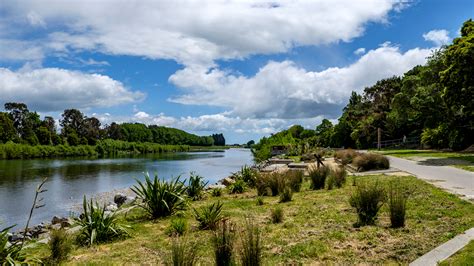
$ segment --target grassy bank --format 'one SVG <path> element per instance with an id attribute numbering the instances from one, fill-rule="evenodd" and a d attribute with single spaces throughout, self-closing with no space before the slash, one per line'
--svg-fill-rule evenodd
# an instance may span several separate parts
<path id="1" fill-rule="evenodd" d="M 474 171 L 474 154 L 470 153 L 446 152 L 439 151 L 433 150 L 382 150 L 381 153 L 407 159 L 422 159 L 424 164 L 439 165 L 450 165 L 462 169 L 469 171 Z"/>
<path id="2" fill-rule="evenodd" d="M 446 260 L 440 263 L 439 265 L 443 266 L 452 265 L 472 265 L 474 262 L 474 240 L 471 240 L 467 246 L 466 246 L 462 249 Z"/>
<path id="3" fill-rule="evenodd" d="M 290 263 L 357 264 L 361 263 L 376 264 L 396 263 L 407 264 L 428 251 L 458 234 L 474 226 L 474 205 L 460 199 L 414 177 L 365 176 L 357 178 L 358 182 L 373 179 L 379 180 L 382 185 L 393 179 L 400 178 L 400 182 L 415 190 L 408 201 L 406 227 L 398 229 L 390 228 L 390 219 L 387 205 L 383 205 L 376 226 L 353 227 L 358 217 L 348 202 L 353 189 L 351 176 L 342 188 L 330 190 L 310 190 L 308 181 L 304 182 L 301 192 L 295 193 L 291 202 L 279 203 L 279 197 L 263 197 L 264 204 L 258 207 L 257 203 L 256 190 L 248 190 L 242 194 L 225 194 L 220 197 L 206 196 L 205 200 L 190 202 L 191 206 L 196 208 L 219 200 L 224 204 L 223 211 L 228 218 L 242 229 L 245 217 L 250 216 L 256 225 L 260 228 L 262 235 L 264 265 L 286 264 Z M 161 264 L 168 255 L 171 247 L 171 238 L 165 233 L 173 217 L 153 221 L 147 220 L 144 212 L 137 208 L 126 216 L 121 217 L 122 221 L 131 226 L 131 237 L 124 240 L 89 247 L 76 247 L 67 263 L 100 265 L 107 264 Z M 213 252 L 210 240 L 212 231 L 197 230 L 198 225 L 192 214 L 191 207 L 180 214 L 189 223 L 188 241 L 198 241 L 199 264 L 208 265 L 213 264 Z M 271 222 L 270 211 L 280 206 L 284 214 L 282 223 L 275 224 Z M 45 258 L 50 254 L 46 245 L 42 244 L 29 252 L 37 257 Z"/>

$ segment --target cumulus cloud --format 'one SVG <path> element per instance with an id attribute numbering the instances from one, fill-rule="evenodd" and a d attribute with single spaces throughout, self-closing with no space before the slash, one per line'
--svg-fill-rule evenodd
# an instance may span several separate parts
<path id="1" fill-rule="evenodd" d="M 449 33 L 448 31 L 443 29 L 444 30 L 432 30 L 427 33 L 423 34 L 423 38 L 427 41 L 431 41 L 432 42 L 436 45 L 439 46 L 447 44 L 450 40 Z"/>
<path id="2" fill-rule="evenodd" d="M 363 54 L 367 51 L 366 50 L 365 48 L 359 48 L 355 50 L 354 53 L 354 54 L 359 55 Z"/>
<path id="3" fill-rule="evenodd" d="M 61 23 L 62 29 L 52 27 L 45 37 L 47 47 L 59 50 L 79 49 L 96 50 L 111 54 L 120 54 L 149 57 L 155 59 L 172 59 L 187 65 L 212 65 L 215 59 L 227 59 L 242 58 L 254 54 L 266 54 L 284 52 L 295 46 L 326 44 L 339 41 L 349 41 L 363 34 L 365 25 L 370 22 L 387 22 L 387 15 L 391 10 L 400 11 L 400 1 L 382 0 L 347 1 L 339 0 L 311 1 L 296 1 L 284 0 L 256 3 L 252 1 L 228 0 L 188 1 L 146 1 L 104 0 L 85 5 L 82 1 L 54 1 L 47 5 L 40 1 L 28 0 L 3 0 L 4 9 L 10 11 L 6 14 L 22 18 L 26 17 L 32 26 Z M 14 17 L 10 21 L 22 21 Z"/>
<path id="4" fill-rule="evenodd" d="M 351 91 L 362 91 L 364 87 L 374 84 L 377 80 L 395 75 L 400 75 L 416 65 L 425 63 L 430 50 L 416 48 L 403 52 L 397 47 L 385 42 L 381 47 L 369 51 L 354 63 L 346 67 L 334 67 L 318 72 L 309 71 L 297 66 L 294 62 L 290 61 L 277 62 L 271 61 L 260 69 L 254 76 L 248 77 L 215 68 L 209 69 L 202 67 L 187 67 L 178 71 L 169 78 L 170 82 L 183 89 L 184 93 L 169 100 L 182 104 L 209 105 L 229 108 L 233 115 L 248 118 L 308 118 L 323 115 L 330 117 L 339 116 L 341 108 L 345 105 Z"/>
<path id="5" fill-rule="evenodd" d="M 81 72 L 55 68 L 27 69 L 28 70 L 13 71 L 6 68 L 0 68 L 0 102 L 25 102 L 32 110 L 43 111 L 61 111 L 68 108 L 79 108 L 108 107 L 138 101 L 144 98 L 144 94 L 137 91 L 131 91 L 125 87 L 122 83 L 104 75 L 94 74 L 86 74 Z"/>

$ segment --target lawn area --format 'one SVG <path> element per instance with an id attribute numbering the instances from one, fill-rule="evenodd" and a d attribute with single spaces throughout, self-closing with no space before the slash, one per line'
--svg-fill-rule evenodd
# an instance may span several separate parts
<path id="1" fill-rule="evenodd" d="M 301 263 L 306 264 L 322 263 L 327 264 L 385 264 L 390 263 L 407 264 L 430 250 L 460 233 L 474 226 L 474 205 L 456 197 L 414 177 L 397 177 L 381 175 L 356 177 L 358 182 L 363 182 L 369 179 L 377 180 L 384 185 L 395 179 L 414 190 L 407 207 L 407 219 L 405 228 L 397 229 L 391 228 L 387 204 L 382 207 L 377 225 L 356 228 L 352 225 L 357 221 L 357 215 L 348 202 L 351 193 L 353 189 L 351 176 L 341 189 L 310 191 L 308 180 L 304 183 L 301 192 L 295 193 L 291 202 L 278 203 L 278 197 L 264 197 L 264 205 L 256 206 L 256 190 L 249 190 L 242 194 L 225 194 L 217 199 L 209 196 L 204 200 L 190 203 L 193 208 L 221 200 L 224 204 L 224 213 L 241 229 L 247 215 L 260 229 L 262 234 L 264 265 L 287 264 Z M 112 264 L 163 264 L 169 253 L 171 239 L 165 232 L 172 218 L 168 218 L 151 221 L 145 219 L 143 210 L 135 209 L 121 220 L 131 226 L 132 237 L 123 240 L 94 246 L 89 248 L 83 247 L 76 248 L 66 263 L 95 265 Z M 213 253 L 210 241 L 211 232 L 198 230 L 190 208 L 181 215 L 187 218 L 190 229 L 186 236 L 189 241 L 197 241 L 199 245 L 200 263 L 206 265 L 213 264 Z M 274 224 L 270 222 L 270 211 L 278 206 L 283 207 L 284 219 L 282 223 Z M 29 251 L 37 257 L 47 257 L 49 252 L 45 244 Z"/>
<path id="2" fill-rule="evenodd" d="M 449 258 L 439 264 L 440 265 L 444 266 L 451 265 L 473 265 L 474 263 L 474 241 L 470 241 L 469 244 Z"/>
<path id="3" fill-rule="evenodd" d="M 462 169 L 469 171 L 474 171 L 474 154 L 470 153 L 446 152 L 439 151 L 433 150 L 382 150 L 381 153 L 407 159 L 415 159 L 426 158 L 423 162 L 427 164 L 440 165 L 450 165 Z"/>

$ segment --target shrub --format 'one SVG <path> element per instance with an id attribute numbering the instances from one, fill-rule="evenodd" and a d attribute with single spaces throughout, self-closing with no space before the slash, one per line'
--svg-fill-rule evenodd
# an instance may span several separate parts
<path id="1" fill-rule="evenodd" d="M 285 187 L 281 193 L 280 194 L 280 198 L 279 202 L 281 203 L 288 202 L 292 200 L 292 189 L 289 187 Z"/>
<path id="2" fill-rule="evenodd" d="M 278 173 L 264 173 L 266 174 L 262 174 L 258 175 L 256 182 L 257 194 L 260 195 L 269 195 L 274 196 L 278 195 L 278 191 L 279 191 L 278 187 L 279 185 L 276 178 L 274 177 L 277 177 Z"/>
<path id="3" fill-rule="evenodd" d="M 328 166 L 322 166 L 318 168 L 312 166 L 309 170 L 309 175 L 311 182 L 310 188 L 314 190 L 321 189 L 323 189 L 325 185 L 325 182 L 330 170 Z"/>
<path id="4" fill-rule="evenodd" d="M 277 207 L 277 208 L 271 210 L 271 219 L 272 223 L 281 223 L 283 220 L 283 209 L 281 207 Z"/>
<path id="5" fill-rule="evenodd" d="M 214 197 L 219 197 L 223 194 L 223 190 L 220 188 L 215 188 L 211 190 L 211 195 Z"/>
<path id="6" fill-rule="evenodd" d="M 93 204 L 92 200 L 88 204 L 85 196 L 84 195 L 83 204 L 83 213 L 80 218 L 76 218 L 76 222 L 81 228 L 77 239 L 80 244 L 87 245 L 92 245 L 96 243 L 103 243 L 121 237 L 128 236 L 128 233 L 123 226 L 118 223 L 116 214 L 112 213 L 108 214 L 105 210 L 105 206 L 99 207 L 98 203 Z"/>
<path id="7" fill-rule="evenodd" d="M 181 266 L 189 266 L 196 265 L 198 258 L 198 251 L 199 246 L 197 242 L 187 242 L 186 238 L 180 237 L 175 237 L 172 239 L 171 252 L 168 265 Z"/>
<path id="8" fill-rule="evenodd" d="M 357 225 L 374 225 L 377 218 L 378 212 L 382 206 L 384 202 L 385 198 L 385 190 L 376 182 L 363 183 L 359 182 L 356 187 L 349 200 L 350 205 L 356 209 L 358 217 L 358 221 Z"/>
<path id="9" fill-rule="evenodd" d="M 330 171 L 330 179 L 334 186 L 338 188 L 341 188 L 345 183 L 347 174 L 344 168 L 345 167 L 338 167 Z"/>
<path id="10" fill-rule="evenodd" d="M 256 199 L 256 205 L 259 206 L 264 205 L 264 198 L 260 196 L 259 195 Z"/>
<path id="11" fill-rule="evenodd" d="M 230 193 L 233 194 L 239 194 L 244 192 L 245 190 L 246 183 L 241 179 L 237 179 L 235 182 L 228 187 Z"/>
<path id="12" fill-rule="evenodd" d="M 198 200 L 202 199 L 204 192 L 205 186 L 209 183 L 203 181 L 204 178 L 198 175 L 195 175 L 195 173 L 191 173 L 186 191 L 188 196 L 193 200 Z"/>
<path id="13" fill-rule="evenodd" d="M 232 223 L 226 220 L 222 220 L 219 225 L 214 232 L 212 239 L 213 246 L 215 258 L 215 264 L 219 266 L 223 266 L 234 265 L 233 250 L 235 236 L 235 232 L 234 227 Z"/>
<path id="14" fill-rule="evenodd" d="M 170 222 L 170 224 L 167 230 L 168 235 L 173 236 L 180 236 L 184 235 L 188 228 L 187 220 L 183 218 L 175 218 L 177 219 L 172 219 Z"/>
<path id="15" fill-rule="evenodd" d="M 335 182 L 336 182 L 334 177 L 333 175 L 329 175 L 327 178 L 326 182 L 326 186 L 328 190 L 332 190 L 335 186 Z"/>
<path id="16" fill-rule="evenodd" d="M 354 166 L 359 170 L 357 171 L 364 171 L 382 169 L 388 169 L 390 165 L 389 166 L 389 161 L 387 157 L 380 154 L 370 153 L 364 153 L 356 157 L 353 161 Z"/>
<path id="17" fill-rule="evenodd" d="M 70 237 L 64 229 L 60 229 L 56 230 L 51 230 L 50 234 L 49 247 L 51 253 L 50 257 L 51 263 L 55 264 L 59 263 L 67 259 L 72 249 L 72 242 Z"/>
<path id="18" fill-rule="evenodd" d="M 260 235 L 260 231 L 258 227 L 254 225 L 250 219 L 246 219 L 246 226 L 245 230 L 241 233 L 241 240 L 242 244 L 240 254 L 241 262 L 243 266 L 257 266 L 262 264 L 262 247 Z"/>
<path id="19" fill-rule="evenodd" d="M 245 166 L 242 167 L 240 173 L 239 178 L 243 180 L 248 186 L 252 188 L 255 187 L 256 183 L 256 180 L 257 172 L 253 169 L 252 168 L 245 165 Z"/>
<path id="20" fill-rule="evenodd" d="M 406 206 L 407 200 L 409 196 L 409 193 L 399 185 L 395 185 L 391 183 L 389 188 L 388 199 L 390 215 L 391 225 L 393 228 L 404 227 L 405 223 L 406 211 Z"/>
<path id="21" fill-rule="evenodd" d="M 21 246 L 14 244 L 15 245 L 10 245 L 8 241 L 8 234 L 10 229 L 14 227 L 15 226 L 11 226 L 6 228 L 5 228 L 0 231 L 0 265 L 15 265 L 22 259 L 20 254 L 21 250 Z"/>
<path id="22" fill-rule="evenodd" d="M 334 156 L 335 158 L 340 160 L 343 165 L 349 164 L 352 163 L 353 159 L 360 154 L 351 149 L 347 149 L 345 150 L 340 150 L 335 152 Z"/>
<path id="23" fill-rule="evenodd" d="M 158 218 L 168 216 L 179 210 L 185 209 L 186 203 L 185 201 L 186 189 L 185 185 L 180 180 L 180 176 L 169 181 L 159 180 L 156 174 L 152 182 L 148 174 L 146 174 L 144 183 L 138 180 L 137 181 L 138 185 L 134 185 L 131 189 L 137 196 L 137 197 L 143 201 L 139 206 L 143 208 L 150 214 L 152 218 Z"/>
<path id="24" fill-rule="evenodd" d="M 199 209 L 193 209 L 195 219 L 198 221 L 200 229 L 207 230 L 207 229 L 214 230 L 217 226 L 220 220 L 221 221 L 224 217 L 222 211 L 223 204 L 218 201 L 218 202 L 208 205 L 204 206 Z"/>
<path id="25" fill-rule="evenodd" d="M 291 188 L 291 190 L 295 192 L 299 192 L 300 191 L 303 180 L 303 175 L 304 175 L 303 171 L 295 170 L 290 170 L 285 172 L 284 182 Z"/>

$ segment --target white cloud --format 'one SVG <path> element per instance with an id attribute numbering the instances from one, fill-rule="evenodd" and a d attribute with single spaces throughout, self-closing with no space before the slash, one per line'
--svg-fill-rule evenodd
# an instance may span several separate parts
<path id="1" fill-rule="evenodd" d="M 242 58 L 252 54 L 265 54 L 285 52 L 295 46 L 326 44 L 341 41 L 349 41 L 363 34 L 365 25 L 370 22 L 386 23 L 389 11 L 400 11 L 400 1 L 388 0 L 372 0 L 354 1 L 336 0 L 314 1 L 298 1 L 282 0 L 269 3 L 256 4 L 252 1 L 230 0 L 186 1 L 142 1 L 110 0 L 95 1 L 94 4 L 85 4 L 81 1 L 53 1 L 46 4 L 40 1 L 28 0 L 6 0 L 3 8 L 16 16 L 27 17 L 32 25 L 60 24 L 63 30 L 50 31 L 44 38 L 45 47 L 61 51 L 72 49 L 96 50 L 111 54 L 120 54 L 149 57 L 155 59 L 172 59 L 187 65 L 213 65 L 214 60 L 221 59 Z M 19 21 L 13 17 L 10 21 Z"/>
<path id="2" fill-rule="evenodd" d="M 169 78 L 170 82 L 183 89 L 184 93 L 169 100 L 171 101 L 184 104 L 207 105 L 229 108 L 233 115 L 248 118 L 308 118 L 323 115 L 330 117 L 338 116 L 350 95 L 351 91 L 362 91 L 364 87 L 374 84 L 377 80 L 395 75 L 400 75 L 416 65 L 425 63 L 430 50 L 415 48 L 402 53 L 398 47 L 386 43 L 377 49 L 369 51 L 356 62 L 346 67 L 334 67 L 318 72 L 308 71 L 299 67 L 292 61 L 275 62 L 271 61 L 260 69 L 254 76 L 250 77 L 238 75 L 219 69 L 209 69 L 202 67 L 187 67 L 178 71 Z"/>
<path id="3" fill-rule="evenodd" d="M 443 29 L 444 30 L 432 30 L 427 33 L 423 34 L 423 38 L 427 41 L 431 41 L 432 42 L 436 45 L 439 46 L 447 44 L 452 39 L 449 37 L 449 33 L 448 31 Z"/>
<path id="4" fill-rule="evenodd" d="M 355 50 L 354 53 L 354 54 L 359 55 L 363 54 L 367 51 L 366 50 L 365 48 L 359 48 Z"/>
<path id="5" fill-rule="evenodd" d="M 144 98 L 144 94 L 137 91 L 131 91 L 125 87 L 122 83 L 104 75 L 94 74 L 87 74 L 80 72 L 54 68 L 30 69 L 23 71 L 12 71 L 6 68 L 0 68 L 0 102 L 7 102 L 12 101 L 26 103 L 32 110 L 43 111 L 61 111 L 68 108 L 77 108 L 108 107 L 138 101 Z"/>
<path id="6" fill-rule="evenodd" d="M 0 61 L 41 61 L 44 57 L 44 50 L 41 46 L 37 46 L 32 43 L 33 42 L 17 40 L 9 39 L 0 39 Z"/>

